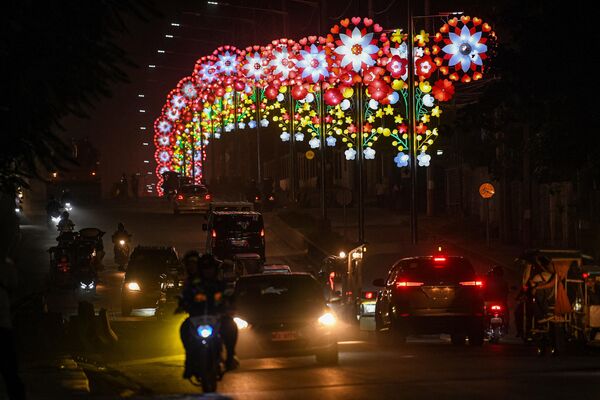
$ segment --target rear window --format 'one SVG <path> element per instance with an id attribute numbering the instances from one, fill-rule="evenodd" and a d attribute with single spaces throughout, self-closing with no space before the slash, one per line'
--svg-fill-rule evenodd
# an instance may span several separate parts
<path id="1" fill-rule="evenodd" d="M 208 191 L 206 187 L 200 186 L 183 186 L 180 191 L 182 194 L 187 195 L 203 195 L 207 193 Z"/>
<path id="2" fill-rule="evenodd" d="M 403 260 L 398 264 L 397 275 L 394 280 L 407 279 L 425 283 L 426 284 L 449 284 L 472 280 L 476 277 L 473 267 L 467 259 L 452 257 L 440 257 L 438 258 L 425 258 L 409 260 Z"/>
<path id="3" fill-rule="evenodd" d="M 259 234 L 263 227 L 263 220 L 261 215 L 257 214 L 248 215 L 240 214 L 232 214 L 230 215 L 215 215 L 213 221 L 213 229 L 221 233 L 234 233 L 236 234 L 253 233 Z"/>
<path id="4" fill-rule="evenodd" d="M 259 307 L 274 304 L 292 304 L 316 302 L 323 302 L 324 298 L 323 293 L 318 283 L 312 278 L 308 276 L 272 275 L 256 278 L 238 279 L 235 292 L 237 302 L 241 304 L 250 305 Z"/>
<path id="5" fill-rule="evenodd" d="M 154 251 L 141 251 L 133 253 L 130 262 L 130 266 L 155 264 L 160 265 L 174 265 L 178 264 L 178 260 L 176 255 L 174 253 L 166 251 Z"/>

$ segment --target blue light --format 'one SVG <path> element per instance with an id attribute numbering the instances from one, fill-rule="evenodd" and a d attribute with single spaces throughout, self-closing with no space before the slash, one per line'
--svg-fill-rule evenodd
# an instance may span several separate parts
<path id="1" fill-rule="evenodd" d="M 202 325 L 197 327 L 197 332 L 199 336 L 203 338 L 207 338 L 212 335 L 213 331 L 213 328 L 209 325 Z"/>

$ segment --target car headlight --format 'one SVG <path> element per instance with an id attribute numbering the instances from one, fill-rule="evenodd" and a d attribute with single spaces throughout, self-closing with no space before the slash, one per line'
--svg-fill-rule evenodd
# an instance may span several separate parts
<path id="1" fill-rule="evenodd" d="M 130 282 L 127 284 L 127 288 L 132 291 L 140 291 L 141 289 L 138 283 L 136 282 Z"/>
<path id="2" fill-rule="evenodd" d="M 337 321 L 335 316 L 332 313 L 328 312 L 324 314 L 318 319 L 319 324 L 320 324 L 327 327 L 331 327 L 335 325 Z"/>
<path id="3" fill-rule="evenodd" d="M 242 330 L 248 328 L 249 325 L 247 321 L 243 320 L 243 319 L 238 317 L 234 317 L 233 319 L 239 330 Z"/>
<path id="4" fill-rule="evenodd" d="M 123 246 L 125 245 L 125 240 L 121 239 L 119 242 L 120 245 Z"/>

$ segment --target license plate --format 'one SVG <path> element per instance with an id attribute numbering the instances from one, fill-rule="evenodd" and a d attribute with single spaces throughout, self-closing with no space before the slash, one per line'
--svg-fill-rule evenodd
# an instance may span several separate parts
<path id="1" fill-rule="evenodd" d="M 502 324 L 503 321 L 502 318 L 493 317 L 495 318 L 491 318 L 491 324 Z"/>
<path id="2" fill-rule="evenodd" d="M 232 245 L 233 245 L 237 247 L 244 247 L 248 246 L 248 241 L 246 240 L 231 240 Z"/>
<path id="3" fill-rule="evenodd" d="M 297 339 L 297 332 L 293 331 L 274 331 L 276 332 L 272 332 L 272 341 L 292 341 Z"/>

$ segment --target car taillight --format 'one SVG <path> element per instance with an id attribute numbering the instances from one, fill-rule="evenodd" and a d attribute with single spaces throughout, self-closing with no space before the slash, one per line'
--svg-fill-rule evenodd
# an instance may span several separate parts
<path id="1" fill-rule="evenodd" d="M 212 238 L 216 238 L 217 236 L 216 230 L 214 228 L 211 233 Z"/>
<path id="2" fill-rule="evenodd" d="M 205 196 L 205 200 L 211 200 L 211 195 L 210 194 L 206 194 Z"/>
<path id="3" fill-rule="evenodd" d="M 446 257 L 434 257 L 434 262 L 446 262 Z"/>
<path id="4" fill-rule="evenodd" d="M 424 285 L 424 283 L 422 282 L 401 281 L 400 281 L 398 282 L 396 282 L 396 287 L 400 288 L 409 287 L 419 287 Z"/>
<path id="5" fill-rule="evenodd" d="M 583 273 L 582 276 L 583 279 L 587 279 L 589 277 L 589 273 Z"/>
<path id="6" fill-rule="evenodd" d="M 184 198 L 185 197 L 181 194 L 180 193 L 177 197 L 178 200 L 183 200 Z"/>
<path id="7" fill-rule="evenodd" d="M 370 292 L 365 292 L 364 294 L 364 298 L 367 299 L 373 299 L 374 297 L 374 292 L 372 292 L 368 291 Z"/>
<path id="8" fill-rule="evenodd" d="M 265 235 L 264 229 L 261 229 L 260 234 L 261 237 L 264 237 Z"/>
<path id="9" fill-rule="evenodd" d="M 492 305 L 491 308 L 492 311 L 498 311 L 498 312 L 502 310 L 502 306 L 500 305 Z"/>
<path id="10" fill-rule="evenodd" d="M 255 196 L 255 201 L 258 201 L 259 200 L 259 196 Z"/>
<path id="11" fill-rule="evenodd" d="M 466 286 L 470 286 L 483 287 L 483 281 L 464 281 L 459 283 L 461 284 L 459 285 Z"/>

